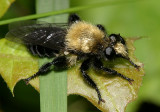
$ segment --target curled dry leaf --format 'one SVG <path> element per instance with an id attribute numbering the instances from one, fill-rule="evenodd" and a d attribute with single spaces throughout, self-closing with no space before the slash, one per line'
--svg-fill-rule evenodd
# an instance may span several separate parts
<path id="1" fill-rule="evenodd" d="M 134 81 L 132 85 L 127 81 L 117 76 L 115 76 L 101 72 L 95 71 L 94 69 L 90 69 L 88 73 L 91 77 L 97 84 L 100 91 L 102 95 L 102 97 L 105 101 L 105 103 L 98 104 L 98 99 L 96 91 L 85 82 L 82 77 L 80 73 L 79 68 L 81 63 L 79 63 L 75 66 L 69 69 L 68 72 L 68 95 L 73 94 L 81 95 L 87 99 L 98 108 L 102 111 L 107 112 L 124 112 L 126 107 L 128 103 L 136 99 L 139 88 L 140 87 L 142 82 L 142 78 L 144 74 L 143 65 L 135 58 L 134 53 L 135 48 L 133 46 L 133 42 L 137 39 L 127 39 L 127 45 L 129 49 L 129 57 L 137 64 L 141 66 L 140 70 L 139 71 L 136 69 L 125 60 L 121 59 L 120 58 L 115 60 L 106 62 L 105 65 L 114 69 L 128 77 L 134 79 Z M 38 69 L 38 60 L 34 57 L 29 54 L 24 46 L 14 43 L 8 41 L 4 39 L 0 39 L 0 73 L 6 82 L 12 93 L 13 93 L 13 89 L 16 83 L 20 80 L 28 77 L 34 74 Z M 33 87 L 37 90 L 39 91 L 39 83 L 38 79 L 39 78 L 35 79 L 30 82 Z"/>

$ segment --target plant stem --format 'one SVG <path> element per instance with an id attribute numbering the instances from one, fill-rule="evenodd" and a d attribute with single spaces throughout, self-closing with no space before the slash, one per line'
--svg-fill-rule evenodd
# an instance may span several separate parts
<path id="1" fill-rule="evenodd" d="M 66 71 L 60 72 L 62 71 L 56 72 L 52 71 L 48 73 L 48 74 L 44 76 L 40 76 L 40 104 L 41 112 L 67 112 L 67 75 Z M 67 0 L 37 0 L 36 6 L 37 4 L 36 10 L 37 8 L 37 13 L 42 13 L 50 11 L 60 10 L 69 7 L 69 1 Z M 61 15 L 53 16 L 41 19 L 41 20 L 49 22 L 66 22 L 67 18 L 67 14 L 65 14 Z M 46 62 L 51 61 L 51 60 L 44 58 L 46 59 L 40 59 L 39 63 L 40 66 Z"/>
<path id="2" fill-rule="evenodd" d="M 107 1 L 95 4 L 90 4 L 82 6 L 81 6 L 65 9 L 47 12 L 44 13 L 43 11 L 38 14 L 28 15 L 30 16 L 25 16 L 17 18 L 10 19 L 6 20 L 0 21 L 0 25 L 3 25 L 18 21 L 28 20 L 33 19 L 41 18 L 50 16 L 62 14 L 67 13 L 79 11 L 84 10 L 91 8 L 94 8 L 106 6 L 110 6 L 118 4 L 130 3 L 140 1 L 144 1 L 142 0 L 124 0 L 120 1 Z M 41 7 L 41 9 L 44 9 L 44 7 Z M 46 7 L 48 7 L 47 5 Z M 53 8 L 53 5 L 52 6 Z"/>

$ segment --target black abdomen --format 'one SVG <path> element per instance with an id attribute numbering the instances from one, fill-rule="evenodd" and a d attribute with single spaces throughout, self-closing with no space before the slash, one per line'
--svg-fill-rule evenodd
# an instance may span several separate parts
<path id="1" fill-rule="evenodd" d="M 55 55 L 59 53 L 58 50 L 55 50 L 48 48 L 38 45 L 29 45 L 27 46 L 29 50 L 33 55 L 41 57 L 46 57 L 50 58 L 55 56 Z"/>

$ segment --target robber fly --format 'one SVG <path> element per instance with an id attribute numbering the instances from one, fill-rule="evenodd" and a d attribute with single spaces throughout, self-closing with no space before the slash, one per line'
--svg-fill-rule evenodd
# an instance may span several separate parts
<path id="1" fill-rule="evenodd" d="M 36 21 L 22 22 L 14 23 L 10 25 L 10 29 L 9 33 L 7 33 L 6 37 L 8 40 L 20 43 L 25 44 L 29 50 L 32 54 L 41 57 L 46 57 L 50 58 L 54 57 L 53 61 L 47 63 L 40 67 L 37 73 L 30 77 L 24 80 L 27 82 L 36 77 L 49 71 L 51 66 L 54 66 L 59 68 L 73 66 L 79 60 L 83 61 L 79 69 L 83 77 L 96 91 L 99 99 L 98 103 L 105 101 L 102 98 L 99 90 L 96 83 L 91 78 L 87 73 L 87 72 L 92 64 L 96 69 L 104 71 L 107 73 L 119 76 L 126 80 L 130 83 L 134 80 L 125 76 L 110 68 L 104 67 L 102 60 L 106 60 L 106 61 L 114 59 L 118 57 L 124 58 L 130 62 L 136 69 L 140 68 L 130 59 L 128 55 L 128 51 L 125 40 L 123 38 L 120 34 L 111 34 L 108 36 L 104 27 L 100 24 L 94 25 L 85 21 L 81 20 L 79 16 L 75 14 L 71 14 L 68 19 L 68 23 L 45 23 Z"/>

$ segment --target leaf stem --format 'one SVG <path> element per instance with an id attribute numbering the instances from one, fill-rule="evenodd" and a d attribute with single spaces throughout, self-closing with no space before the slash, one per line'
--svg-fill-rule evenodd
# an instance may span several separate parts
<path id="1" fill-rule="evenodd" d="M 41 112 L 67 112 L 67 72 L 65 71 L 60 71 L 56 72 L 52 70 L 51 72 L 50 72 L 44 76 L 40 76 L 40 104 Z M 41 13 L 51 11 L 60 10 L 64 8 L 68 8 L 69 6 L 69 0 L 37 0 L 36 5 L 37 5 L 36 9 L 37 13 Z M 62 14 L 64 15 L 50 16 L 51 17 L 41 19 L 41 20 L 49 22 L 66 22 L 68 17 L 68 15 L 66 14 Z M 45 58 L 46 59 L 41 59 L 39 60 L 39 64 L 40 66 L 47 62 L 51 62 L 52 60 L 53 59 L 49 59 Z"/>

